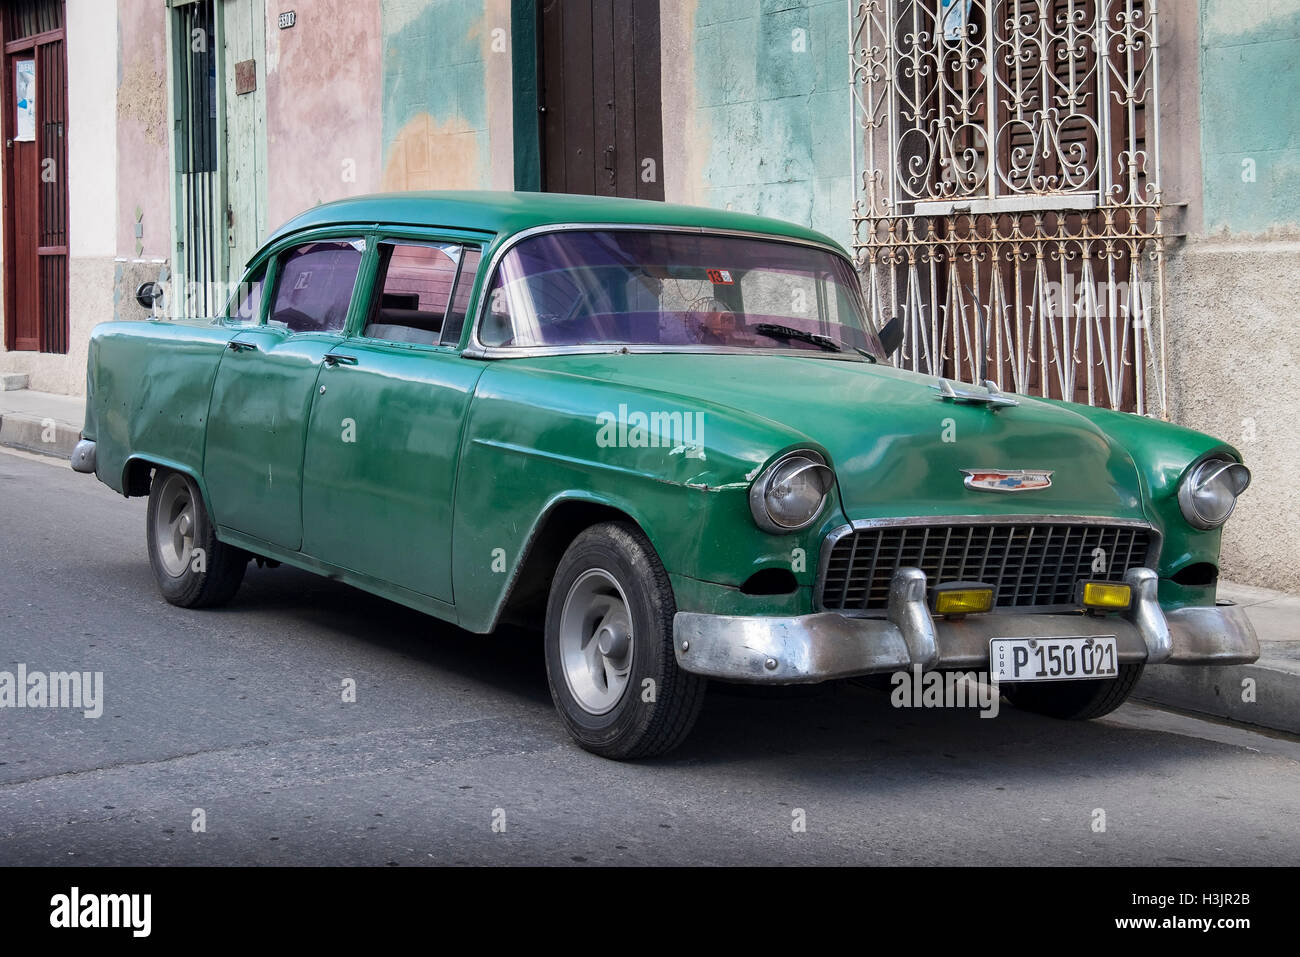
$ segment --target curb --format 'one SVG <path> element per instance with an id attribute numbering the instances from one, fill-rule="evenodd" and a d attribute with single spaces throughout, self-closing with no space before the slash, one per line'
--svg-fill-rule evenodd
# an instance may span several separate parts
<path id="1" fill-rule="evenodd" d="M 67 461 L 80 437 L 80 430 L 72 425 L 47 417 L 43 418 L 21 413 L 0 413 L 0 445 L 57 458 Z"/>
<path id="2" fill-rule="evenodd" d="M 1223 666 L 1193 667 L 1174 665 L 1153 665 L 1146 668 L 1134 692 L 1134 697 L 1157 704 L 1231 720 L 1235 722 L 1300 735 L 1300 671 L 1294 662 L 1285 659 L 1262 658 L 1254 664 Z M 1247 678 L 1254 682 L 1253 701 L 1243 700 Z"/>

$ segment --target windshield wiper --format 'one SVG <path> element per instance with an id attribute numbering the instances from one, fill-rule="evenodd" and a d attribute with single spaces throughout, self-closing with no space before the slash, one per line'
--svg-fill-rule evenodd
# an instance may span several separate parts
<path id="1" fill-rule="evenodd" d="M 759 334 L 770 338 L 801 341 L 816 345 L 824 349 L 838 353 L 843 351 L 842 347 L 831 338 L 820 334 L 808 332 L 783 325 L 767 323 L 759 323 L 754 326 L 754 330 Z"/>

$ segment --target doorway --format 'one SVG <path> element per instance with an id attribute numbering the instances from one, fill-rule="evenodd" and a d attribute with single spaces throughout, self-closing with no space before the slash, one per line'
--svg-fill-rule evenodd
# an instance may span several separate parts
<path id="1" fill-rule="evenodd" d="M 540 5 L 538 83 L 541 143 L 542 184 L 544 191 L 616 196 L 658 200 L 664 199 L 660 65 L 660 13 L 658 0 L 541 0 Z"/>
<path id="2" fill-rule="evenodd" d="M 174 314 L 180 316 L 211 316 L 221 311 L 230 291 L 266 235 L 265 0 L 173 0 L 172 82 L 175 135 L 173 144 L 176 239 Z"/>
<path id="3" fill-rule="evenodd" d="M 4 46 L 3 110 L 5 215 L 4 230 L 5 304 L 4 343 L 9 350 L 67 353 L 68 349 L 68 218 L 67 161 L 67 76 L 63 0 L 19 0 L 4 7 L 0 30 Z"/>

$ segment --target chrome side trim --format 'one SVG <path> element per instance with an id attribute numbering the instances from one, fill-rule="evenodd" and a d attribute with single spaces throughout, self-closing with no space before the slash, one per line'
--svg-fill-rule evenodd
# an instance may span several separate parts
<path id="1" fill-rule="evenodd" d="M 818 359 L 871 364 L 870 360 L 855 352 L 834 353 L 821 350 L 774 349 L 699 345 L 626 344 L 612 343 L 570 346 L 490 347 L 467 347 L 462 353 L 465 357 L 486 360 L 532 358 L 569 355 L 626 354 L 697 354 L 751 356 L 760 355 Z"/>

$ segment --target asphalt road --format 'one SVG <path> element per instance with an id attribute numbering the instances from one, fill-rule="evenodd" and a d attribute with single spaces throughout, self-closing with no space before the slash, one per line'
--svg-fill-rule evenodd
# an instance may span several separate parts
<path id="1" fill-rule="evenodd" d="M 885 694 L 843 683 L 812 696 L 774 698 L 712 692 L 687 745 L 665 759 L 618 765 L 572 746 L 552 711 L 537 637 L 523 632 L 477 637 L 337 583 L 291 569 L 252 569 L 232 606 L 197 613 L 171 607 L 156 592 L 145 553 L 143 500 L 127 500 L 57 462 L 0 451 L 0 671 L 103 671 L 105 711 L 97 720 L 69 710 L 0 708 L 0 864 L 81 864 L 533 864 L 1297 864 L 1300 853 L 1300 744 L 1131 704 L 1102 722 L 1066 723 L 1017 712 L 1008 705 L 991 721 L 972 711 L 894 710 Z M 342 682 L 356 680 L 356 703 L 342 702 Z M 202 809 L 206 830 L 194 832 L 195 809 Z"/>

